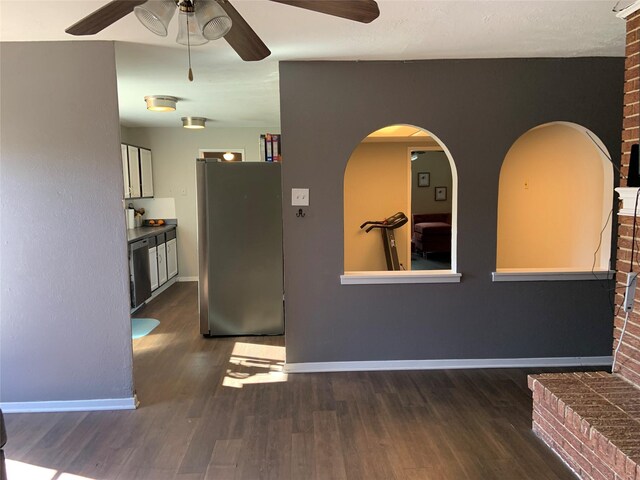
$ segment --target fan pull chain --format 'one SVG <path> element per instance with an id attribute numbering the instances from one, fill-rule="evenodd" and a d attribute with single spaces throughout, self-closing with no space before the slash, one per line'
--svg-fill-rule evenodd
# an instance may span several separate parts
<path id="1" fill-rule="evenodd" d="M 191 66 L 191 61 L 190 40 L 190 35 L 189 20 L 189 16 L 187 13 L 186 23 L 187 21 L 187 35 L 188 57 L 188 63 L 189 67 L 188 72 L 188 78 L 191 83 L 193 80 L 193 74 Z"/>

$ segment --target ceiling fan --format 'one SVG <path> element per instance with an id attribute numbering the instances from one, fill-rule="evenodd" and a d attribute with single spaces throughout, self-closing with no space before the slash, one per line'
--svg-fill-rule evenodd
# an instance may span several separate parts
<path id="1" fill-rule="evenodd" d="M 266 58 L 271 52 L 240 14 L 227 0 L 112 0 L 65 30 L 68 34 L 81 36 L 96 34 L 133 11 L 141 22 L 154 33 L 161 36 L 166 36 L 169 22 L 177 9 L 179 12 L 179 33 L 176 41 L 184 45 L 195 46 L 223 37 L 244 61 L 257 61 Z M 270 0 L 280 3 L 368 24 L 379 16 L 379 9 L 375 0 Z"/>

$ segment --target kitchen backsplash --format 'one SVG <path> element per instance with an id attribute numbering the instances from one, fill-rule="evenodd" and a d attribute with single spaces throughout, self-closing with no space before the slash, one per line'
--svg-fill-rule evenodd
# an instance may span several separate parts
<path id="1" fill-rule="evenodd" d="M 145 212 L 142 220 L 156 219 L 176 218 L 175 199 L 173 198 L 152 198 L 148 199 L 143 199 L 127 200 L 125 205 L 133 204 L 134 208 L 137 209 L 144 208 Z"/>

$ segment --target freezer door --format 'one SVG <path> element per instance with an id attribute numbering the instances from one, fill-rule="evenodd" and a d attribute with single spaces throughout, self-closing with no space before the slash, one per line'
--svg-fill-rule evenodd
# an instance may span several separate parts
<path id="1" fill-rule="evenodd" d="M 206 264 L 206 299 L 200 298 L 200 307 L 206 304 L 209 335 L 243 335 L 284 334 L 283 291 L 282 217 L 280 164 L 243 162 L 233 163 L 204 162 L 206 174 L 205 199 L 199 194 L 199 201 L 206 201 L 206 235 L 198 235 L 201 240 L 206 240 L 207 251 L 201 258 Z"/>

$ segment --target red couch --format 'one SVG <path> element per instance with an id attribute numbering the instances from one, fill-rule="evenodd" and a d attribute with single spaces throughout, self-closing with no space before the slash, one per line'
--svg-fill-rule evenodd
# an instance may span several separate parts
<path id="1" fill-rule="evenodd" d="M 431 252 L 451 252 L 451 222 L 452 217 L 450 213 L 434 213 L 430 214 L 412 214 L 412 242 L 417 252 L 423 254 Z"/>

